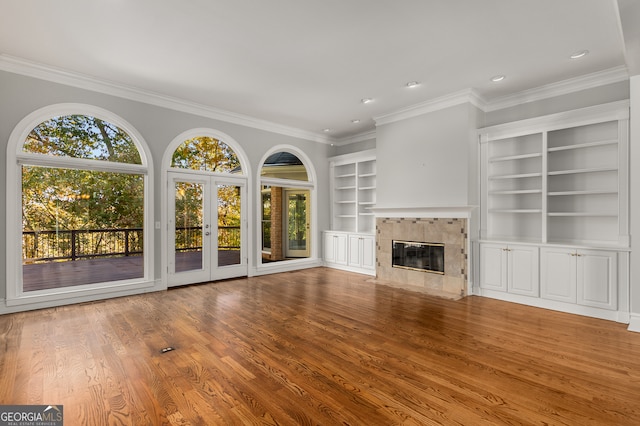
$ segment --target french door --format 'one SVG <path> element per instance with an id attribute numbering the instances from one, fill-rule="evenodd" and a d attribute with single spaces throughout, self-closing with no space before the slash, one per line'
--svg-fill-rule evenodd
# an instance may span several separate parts
<path id="1" fill-rule="evenodd" d="M 285 257 L 290 258 L 310 257 L 310 240 L 309 236 L 310 222 L 310 190 L 297 190 L 285 189 L 285 193 L 284 199 L 286 209 L 285 226 L 285 234 L 287 235 L 285 247 Z"/>
<path id="2" fill-rule="evenodd" d="M 231 177 L 223 177 L 198 174 L 168 172 L 168 178 L 168 211 L 168 285 L 173 286 L 210 281 L 247 275 L 246 238 L 245 190 L 245 180 Z"/>

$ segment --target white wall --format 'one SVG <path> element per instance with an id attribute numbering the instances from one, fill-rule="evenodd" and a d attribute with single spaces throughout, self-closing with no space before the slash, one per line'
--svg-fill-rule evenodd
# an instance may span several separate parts
<path id="1" fill-rule="evenodd" d="M 475 175 L 472 163 L 475 159 L 469 145 L 470 129 L 475 129 L 475 122 L 470 122 L 471 105 L 466 103 L 403 120 L 378 126 L 376 143 L 377 157 L 377 207 L 442 207 L 465 206 L 469 204 L 471 175 Z"/>

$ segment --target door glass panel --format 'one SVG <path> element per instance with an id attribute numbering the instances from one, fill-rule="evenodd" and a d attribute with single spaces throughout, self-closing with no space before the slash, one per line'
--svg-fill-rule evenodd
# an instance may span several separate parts
<path id="1" fill-rule="evenodd" d="M 306 252 L 307 248 L 307 197 L 305 193 L 289 193 L 287 198 L 288 214 L 288 247 L 290 251 L 299 251 Z"/>
<path id="2" fill-rule="evenodd" d="M 196 270 L 202 270 L 203 264 L 202 224 L 204 209 L 203 202 L 204 198 L 204 187 L 202 183 L 184 182 L 175 182 L 175 273 Z"/>
<path id="3" fill-rule="evenodd" d="M 229 185 L 217 184 L 217 205 L 218 227 L 218 266 L 239 265 L 241 261 L 241 187 L 236 185 Z"/>

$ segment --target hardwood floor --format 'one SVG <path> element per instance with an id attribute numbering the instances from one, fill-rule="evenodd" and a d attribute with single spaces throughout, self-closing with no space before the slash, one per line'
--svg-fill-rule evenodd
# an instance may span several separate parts
<path id="1" fill-rule="evenodd" d="M 182 424 L 378 425 L 397 424 L 420 425 L 478 425 L 493 424 L 640 425 L 640 334 L 628 332 L 623 324 L 560 313 L 473 296 L 452 301 L 368 282 L 369 277 L 323 268 L 224 281 L 99 302 L 0 316 L 0 404 L 64 404 L 65 425 L 131 424 L 136 425 Z M 163 354 L 160 349 L 171 346 L 176 349 Z"/>

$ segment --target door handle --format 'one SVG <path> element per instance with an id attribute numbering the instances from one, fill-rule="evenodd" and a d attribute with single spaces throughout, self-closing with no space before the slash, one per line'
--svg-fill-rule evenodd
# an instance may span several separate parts
<path id="1" fill-rule="evenodd" d="M 206 233 L 205 231 L 205 236 L 209 236 L 210 234 L 210 233 L 208 230 Z"/>

